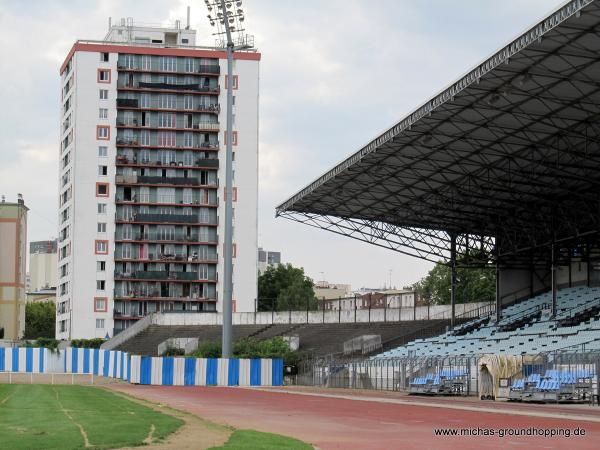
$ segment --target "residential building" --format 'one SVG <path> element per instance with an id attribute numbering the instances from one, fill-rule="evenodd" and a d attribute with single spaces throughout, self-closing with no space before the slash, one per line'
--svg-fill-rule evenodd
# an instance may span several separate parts
<path id="1" fill-rule="evenodd" d="M 56 287 L 58 278 L 57 273 L 57 240 L 50 240 L 48 241 L 36 241 L 30 243 L 29 260 L 29 282 L 27 288 L 27 292 L 38 291 L 45 289 Z"/>
<path id="2" fill-rule="evenodd" d="M 27 303 L 31 303 L 50 302 L 56 303 L 56 288 L 48 288 L 35 291 L 28 291 L 26 294 L 26 299 Z"/>
<path id="3" fill-rule="evenodd" d="M 275 251 L 263 250 L 260 246 L 258 249 L 258 273 L 261 274 L 269 267 L 274 266 L 281 264 L 281 253 Z"/>
<path id="4" fill-rule="evenodd" d="M 338 309 L 337 307 L 333 308 L 333 301 L 336 301 L 342 298 L 349 298 L 351 295 L 351 286 L 348 284 L 331 284 L 326 281 L 320 281 L 315 284 L 313 288 L 316 298 L 323 303 L 324 306 L 320 308 L 329 309 Z"/>
<path id="5" fill-rule="evenodd" d="M 19 194 L 17 203 L 6 202 L 3 195 L 0 204 L 0 338 L 16 340 L 23 336 L 25 324 L 25 308 L 26 298 L 25 294 L 27 243 L 27 213 L 28 209 L 25 205 L 22 196 Z"/>
<path id="6" fill-rule="evenodd" d="M 59 234 L 59 280 L 57 296 L 57 335 L 59 339 L 113 336 L 144 316 L 154 312 L 183 311 L 197 313 L 221 311 L 223 294 L 223 261 L 226 104 L 226 53 L 221 49 L 196 46 L 196 31 L 179 25 L 162 28 L 135 25 L 130 19 L 111 26 L 103 41 L 77 41 L 60 68 L 62 103 Z M 257 294 L 257 196 L 259 63 L 260 52 L 236 52 L 233 67 L 234 110 L 233 139 L 233 205 L 234 209 L 233 260 L 233 311 L 252 312 Z"/>

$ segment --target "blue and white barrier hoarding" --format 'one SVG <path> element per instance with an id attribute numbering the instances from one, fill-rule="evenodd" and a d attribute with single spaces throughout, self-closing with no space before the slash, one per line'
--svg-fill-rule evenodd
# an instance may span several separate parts
<path id="1" fill-rule="evenodd" d="M 230 359 L 208 358 L 157 357 L 130 355 L 126 352 L 81 348 L 69 348 L 55 352 L 44 348 L 0 348 L 0 372 L 55 373 L 89 374 L 120 379 L 136 384 L 148 385 L 203 386 L 283 386 L 283 361 L 279 359 Z"/>

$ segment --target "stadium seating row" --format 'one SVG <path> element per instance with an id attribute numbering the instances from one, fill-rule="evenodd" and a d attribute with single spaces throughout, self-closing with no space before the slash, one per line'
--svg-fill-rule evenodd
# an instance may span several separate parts
<path id="1" fill-rule="evenodd" d="M 587 350 L 600 350 L 600 288 L 575 287 L 559 290 L 557 297 L 558 312 L 554 318 L 550 317 L 546 308 L 551 300 L 551 293 L 545 293 L 509 306 L 503 309 L 501 320 L 496 323 L 494 316 L 477 318 L 441 335 L 426 339 L 418 339 L 409 343 L 378 355 L 373 358 L 391 358 L 425 356 L 434 356 L 473 355 L 494 353 L 512 355 L 535 354 L 573 347 L 578 347 Z"/>

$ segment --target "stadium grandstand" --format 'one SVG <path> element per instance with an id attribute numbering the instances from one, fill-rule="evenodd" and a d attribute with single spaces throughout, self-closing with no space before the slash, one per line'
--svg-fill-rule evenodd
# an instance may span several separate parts
<path id="1" fill-rule="evenodd" d="M 456 268 L 494 267 L 496 272 L 496 294 L 494 311 L 459 326 L 452 312 L 451 329 L 444 334 L 411 342 L 352 365 L 331 365 L 314 369 L 325 378 L 340 375 L 336 385 L 365 386 L 383 382 L 388 389 L 406 388 L 419 393 L 467 393 L 476 389 L 485 398 L 504 396 L 542 400 L 589 400 L 597 389 L 597 375 L 600 358 L 600 89 L 597 75 L 600 68 L 600 2 L 592 0 L 570 0 L 424 104 L 277 207 L 275 215 L 433 262 L 442 261 L 451 268 L 451 305 L 458 303 Z"/>

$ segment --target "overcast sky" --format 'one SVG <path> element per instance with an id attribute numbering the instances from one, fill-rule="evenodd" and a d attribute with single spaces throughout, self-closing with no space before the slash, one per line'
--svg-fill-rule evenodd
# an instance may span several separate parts
<path id="1" fill-rule="evenodd" d="M 390 269 L 393 286 L 412 284 L 428 272 L 430 263 L 282 219 L 274 219 L 274 207 L 356 150 L 382 130 L 387 128 L 563 2 L 554 0 L 244 0 L 244 7 L 248 14 L 247 27 L 262 54 L 260 92 L 259 244 L 265 248 L 281 251 L 283 260 L 303 267 L 313 279 L 352 284 L 352 288 L 389 284 Z M 133 17 L 136 22 L 159 23 L 185 22 L 185 7 L 191 3 L 192 27 L 198 30 L 198 44 L 213 43 L 202 1 L 126 0 L 80 1 L 0 0 L 0 61 L 1 93 L 0 124 L 3 140 L 0 150 L 0 192 L 13 202 L 20 191 L 30 209 L 29 240 L 43 240 L 57 235 L 59 124 L 59 66 L 76 39 L 102 39 L 107 31 L 108 18 Z"/>

